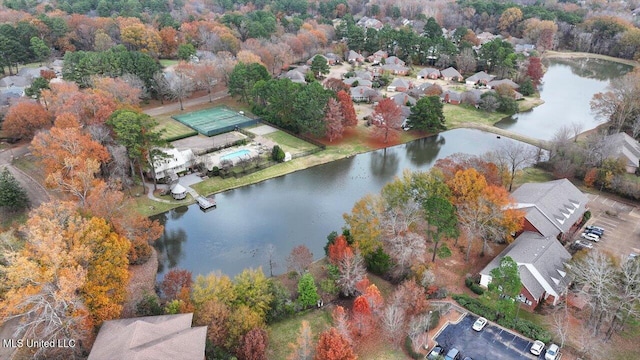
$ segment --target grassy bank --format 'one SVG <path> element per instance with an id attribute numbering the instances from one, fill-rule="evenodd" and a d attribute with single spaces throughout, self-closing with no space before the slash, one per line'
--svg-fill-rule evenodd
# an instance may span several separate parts
<path id="1" fill-rule="evenodd" d="M 545 58 L 562 58 L 566 59 L 579 58 L 590 58 L 601 59 L 633 66 L 640 66 L 640 63 L 637 61 L 626 59 L 617 58 L 605 55 L 589 53 L 579 52 L 568 52 L 552 51 L 546 50 L 543 56 Z"/>

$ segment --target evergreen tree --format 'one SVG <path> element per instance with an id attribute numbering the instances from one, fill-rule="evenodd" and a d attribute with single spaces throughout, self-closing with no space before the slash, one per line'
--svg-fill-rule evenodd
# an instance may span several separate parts
<path id="1" fill-rule="evenodd" d="M 315 305 L 320 298 L 317 292 L 317 288 L 315 284 L 315 280 L 311 274 L 307 272 L 300 279 L 298 283 L 298 303 L 304 308 Z"/>
<path id="2" fill-rule="evenodd" d="M 0 207 L 6 207 L 13 211 L 26 208 L 29 204 L 27 193 L 21 186 L 7 168 L 4 168 L 0 175 Z"/>
<path id="3" fill-rule="evenodd" d="M 440 100 L 437 96 L 423 97 L 411 108 L 411 113 L 407 119 L 407 123 L 411 129 L 426 131 L 436 131 L 445 129 L 445 118 L 443 112 L 443 106 Z"/>

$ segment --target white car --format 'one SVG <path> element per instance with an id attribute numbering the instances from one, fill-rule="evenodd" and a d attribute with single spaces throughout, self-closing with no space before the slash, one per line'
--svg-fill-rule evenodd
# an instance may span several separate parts
<path id="1" fill-rule="evenodd" d="M 488 322 L 486 318 L 480 317 L 475 322 L 472 327 L 472 329 L 476 331 L 480 331 L 486 326 L 487 322 Z"/>
<path id="2" fill-rule="evenodd" d="M 578 249 L 582 249 L 586 248 L 589 249 L 593 249 L 593 244 L 590 243 L 585 241 L 577 240 L 574 243 L 574 247 Z"/>
<path id="3" fill-rule="evenodd" d="M 551 344 L 547 350 L 545 354 L 545 360 L 555 360 L 558 358 L 559 350 L 559 349 L 558 345 L 554 344 Z"/>
<path id="4" fill-rule="evenodd" d="M 539 356 L 542 352 L 544 349 L 545 345 L 542 341 L 536 340 L 533 344 L 530 350 L 531 353 L 537 356 Z"/>
<path id="5" fill-rule="evenodd" d="M 600 239 L 600 237 L 592 233 L 582 233 L 581 236 L 584 239 L 589 240 L 594 242 L 598 242 Z"/>

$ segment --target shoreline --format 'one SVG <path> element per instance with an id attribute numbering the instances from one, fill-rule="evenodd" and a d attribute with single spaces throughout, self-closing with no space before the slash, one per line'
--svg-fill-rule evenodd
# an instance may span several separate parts
<path id="1" fill-rule="evenodd" d="M 640 62 L 632 60 L 612 57 L 611 56 L 591 53 L 579 52 L 559 51 L 547 50 L 540 56 L 543 58 L 556 58 L 567 59 L 590 58 L 601 59 L 613 62 L 620 63 L 628 65 L 635 67 L 640 67 Z"/>

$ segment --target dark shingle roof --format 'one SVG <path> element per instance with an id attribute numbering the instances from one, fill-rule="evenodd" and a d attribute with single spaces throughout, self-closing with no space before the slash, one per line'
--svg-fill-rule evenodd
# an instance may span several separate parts
<path id="1" fill-rule="evenodd" d="M 511 244 L 506 248 L 487 265 L 480 273 L 486 275 L 490 275 L 491 270 L 499 266 L 501 259 L 506 256 L 510 256 L 519 265 L 521 281 L 524 287 L 528 289 L 530 293 L 539 299 L 544 291 L 553 295 L 562 293 L 564 288 L 568 282 L 565 271 L 564 264 L 572 257 L 555 237 L 545 237 L 533 232 L 524 232 Z"/>
<path id="2" fill-rule="evenodd" d="M 545 236 L 557 236 L 558 234 L 567 232 L 583 215 L 588 198 L 567 179 L 562 179 L 541 183 L 530 183 L 524 184 L 512 193 L 516 206 L 526 212 L 526 219 Z"/>

